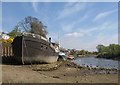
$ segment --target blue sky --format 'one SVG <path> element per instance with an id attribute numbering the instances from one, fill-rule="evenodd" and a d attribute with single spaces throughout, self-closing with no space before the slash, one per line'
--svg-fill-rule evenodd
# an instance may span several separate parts
<path id="1" fill-rule="evenodd" d="M 62 47 L 66 48 L 83 49 L 91 51 L 95 51 L 98 44 L 102 44 L 107 45 L 114 43 L 118 43 L 118 3 L 116 2 L 3 2 L 2 5 L 2 28 L 4 28 L 0 31 L 10 32 L 14 27 L 17 23 L 23 19 L 28 16 L 32 16 L 37 18 L 41 21 L 47 26 L 48 35 L 50 38 L 51 36 L 53 41 L 59 42 Z"/>

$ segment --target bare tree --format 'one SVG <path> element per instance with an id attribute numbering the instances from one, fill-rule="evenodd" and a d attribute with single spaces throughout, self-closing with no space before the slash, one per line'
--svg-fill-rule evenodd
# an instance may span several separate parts
<path id="1" fill-rule="evenodd" d="M 47 27 L 43 25 L 43 23 L 36 18 L 31 16 L 26 17 L 24 20 L 23 20 L 18 23 L 17 25 L 20 30 L 21 28 L 22 33 L 23 31 L 32 33 L 40 35 L 44 37 L 46 37 L 46 36 L 48 32 L 46 30 Z"/>

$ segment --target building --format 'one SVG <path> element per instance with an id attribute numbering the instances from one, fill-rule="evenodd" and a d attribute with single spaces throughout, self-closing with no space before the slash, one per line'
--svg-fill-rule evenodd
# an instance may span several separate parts
<path id="1" fill-rule="evenodd" d="M 0 33 L 0 38 L 5 39 L 6 40 L 10 38 L 10 36 L 5 33 L 1 32 L 3 33 Z"/>

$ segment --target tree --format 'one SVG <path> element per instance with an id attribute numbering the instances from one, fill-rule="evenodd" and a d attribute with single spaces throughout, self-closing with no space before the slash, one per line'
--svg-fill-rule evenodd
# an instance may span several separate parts
<path id="1" fill-rule="evenodd" d="M 99 45 L 96 47 L 99 53 L 105 52 L 105 46 L 103 45 Z"/>
<path id="2" fill-rule="evenodd" d="M 120 45 L 118 44 L 110 44 L 109 46 L 99 45 L 96 47 L 99 53 L 99 55 L 97 56 L 102 57 L 114 59 L 116 58 L 117 59 L 120 55 Z"/>
<path id="3" fill-rule="evenodd" d="M 18 23 L 18 27 L 22 29 L 23 31 L 32 33 L 40 35 L 46 38 L 46 36 L 48 32 L 46 30 L 47 26 L 44 26 L 43 23 L 36 18 L 34 17 L 29 16 L 25 18 L 25 19 Z"/>
<path id="4" fill-rule="evenodd" d="M 77 53 L 80 55 L 84 55 L 88 53 L 88 51 L 82 50 L 81 50 Z"/>
<path id="5" fill-rule="evenodd" d="M 8 35 L 14 38 L 17 36 L 21 35 L 22 33 L 20 29 L 18 29 L 18 26 L 15 26 L 15 27 L 12 31 L 8 33 Z"/>
<path id="6" fill-rule="evenodd" d="M 15 37 L 20 35 L 24 32 L 32 33 L 40 35 L 46 38 L 46 36 L 48 32 L 46 30 L 47 27 L 43 25 L 43 23 L 36 18 L 34 17 L 29 16 L 19 22 L 15 27 L 9 34 L 10 36 Z"/>

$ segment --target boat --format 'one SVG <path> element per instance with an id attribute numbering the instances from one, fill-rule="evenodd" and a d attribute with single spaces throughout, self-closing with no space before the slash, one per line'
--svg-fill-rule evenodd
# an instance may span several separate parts
<path id="1" fill-rule="evenodd" d="M 68 55 L 67 59 L 71 59 L 70 60 L 74 59 L 74 56 L 72 55 Z"/>
<path id="2" fill-rule="evenodd" d="M 12 43 L 13 53 L 17 62 L 24 64 L 28 64 L 39 63 L 53 63 L 57 61 L 59 52 L 58 50 L 58 46 L 57 49 L 55 49 L 56 47 L 52 45 L 52 44 L 51 40 L 49 40 L 39 35 L 31 33 L 24 33 L 23 35 L 19 36 L 18 36 L 14 39 Z"/>
<path id="3" fill-rule="evenodd" d="M 66 53 L 62 52 L 59 52 L 59 59 L 66 61 L 67 57 Z"/>

